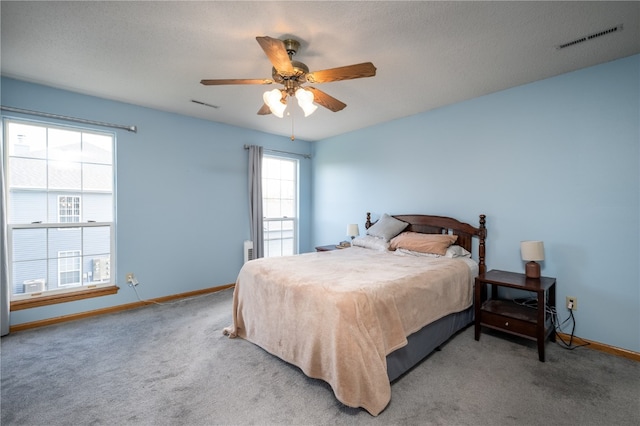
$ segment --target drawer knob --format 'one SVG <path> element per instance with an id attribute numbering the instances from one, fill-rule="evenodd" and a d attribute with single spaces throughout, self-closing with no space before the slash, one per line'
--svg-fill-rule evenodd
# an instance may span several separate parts
<path id="1" fill-rule="evenodd" d="M 509 326 L 509 322 L 507 322 L 506 321 L 505 326 Z"/>

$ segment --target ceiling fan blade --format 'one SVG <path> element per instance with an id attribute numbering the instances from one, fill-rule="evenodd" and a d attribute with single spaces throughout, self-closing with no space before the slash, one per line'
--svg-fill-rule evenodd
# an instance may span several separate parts
<path id="1" fill-rule="evenodd" d="M 321 83 L 360 78 L 367 77 L 371 77 L 376 75 L 376 67 L 370 62 L 369 62 L 346 66 L 307 73 L 306 78 L 309 83 Z"/>
<path id="2" fill-rule="evenodd" d="M 271 114 L 271 111 L 268 105 L 264 104 L 263 105 L 257 113 L 259 115 L 266 115 Z"/>
<path id="3" fill-rule="evenodd" d="M 314 102 L 334 112 L 344 109 L 347 105 L 322 91 L 315 88 L 307 86 L 303 88 L 313 93 L 314 97 Z"/>
<path id="4" fill-rule="evenodd" d="M 283 41 L 266 36 L 262 37 L 256 37 L 256 39 L 262 48 L 275 69 L 280 72 L 293 73 L 293 67 Z"/>
<path id="5" fill-rule="evenodd" d="M 203 79 L 200 84 L 207 85 L 255 85 L 262 85 L 271 84 L 274 82 L 269 79 Z"/>

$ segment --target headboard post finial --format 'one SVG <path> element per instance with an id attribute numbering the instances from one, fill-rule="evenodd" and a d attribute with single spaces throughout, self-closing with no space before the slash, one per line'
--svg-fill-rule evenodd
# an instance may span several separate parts
<path id="1" fill-rule="evenodd" d="M 480 233 L 479 237 L 480 237 L 478 249 L 479 270 L 479 274 L 483 276 L 486 271 L 485 250 L 485 241 L 487 233 L 486 226 L 486 215 L 482 214 L 479 217 L 479 227 Z"/>
<path id="2" fill-rule="evenodd" d="M 368 229 L 369 229 L 372 224 L 371 221 L 371 213 L 369 212 L 366 213 L 366 217 L 365 228 Z"/>

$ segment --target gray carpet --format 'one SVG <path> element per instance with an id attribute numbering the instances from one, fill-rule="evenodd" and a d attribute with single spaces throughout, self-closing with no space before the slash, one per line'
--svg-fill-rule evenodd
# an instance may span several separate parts
<path id="1" fill-rule="evenodd" d="M 419 365 L 392 385 L 392 402 L 377 418 L 363 410 L 346 407 L 337 401 L 327 383 L 307 378 L 299 370 L 243 340 L 224 337 L 221 329 L 231 323 L 232 288 L 221 292 L 167 305 L 154 305 L 145 308 L 11 334 L 1 339 L 1 421 L 3 425 L 122 425 L 306 424 L 513 425 L 636 425 L 640 423 L 640 363 L 585 348 L 569 351 L 549 342 L 546 363 L 539 363 L 535 343 L 494 334 L 483 334 L 478 343 L 473 338 L 473 326 L 465 329 Z"/>

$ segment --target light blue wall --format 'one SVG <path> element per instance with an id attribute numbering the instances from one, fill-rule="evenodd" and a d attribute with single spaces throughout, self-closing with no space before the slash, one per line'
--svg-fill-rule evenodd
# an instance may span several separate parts
<path id="1" fill-rule="evenodd" d="M 639 150 L 640 130 L 640 55 L 631 57 L 578 71 L 321 141 L 314 145 L 313 232 L 315 244 L 326 244 L 344 239 L 346 223 L 359 223 L 363 232 L 366 211 L 378 214 L 421 213 L 452 216 L 476 225 L 481 212 L 487 215 L 487 262 L 489 269 L 524 271 L 519 255 L 519 241 L 531 239 L 544 240 L 546 260 L 542 264 L 543 275 L 557 277 L 557 304 L 561 319 L 566 319 L 565 296 L 578 297 L 576 336 L 635 351 L 640 351 L 640 154 Z"/>
<path id="2" fill-rule="evenodd" d="M 312 148 L 309 142 L 281 137 L 74 93 L 6 78 L 1 78 L 1 105 L 106 122 L 138 126 L 138 133 L 116 130 L 117 144 L 117 281 L 121 291 L 115 295 L 13 312 L 10 321 L 12 325 L 129 303 L 136 302 L 135 292 L 124 282 L 124 273 L 134 272 L 140 283 L 137 288 L 142 298 L 154 298 L 233 283 L 243 261 L 242 242 L 249 238 L 248 187 L 247 168 L 248 152 L 242 148 L 246 144 L 262 145 L 266 148 L 309 154 Z M 300 245 L 304 252 L 310 247 L 311 160 L 300 159 L 300 230 Z M 3 116 L 27 118 L 18 114 L 3 112 Z M 61 121 L 65 125 L 79 125 Z"/>

